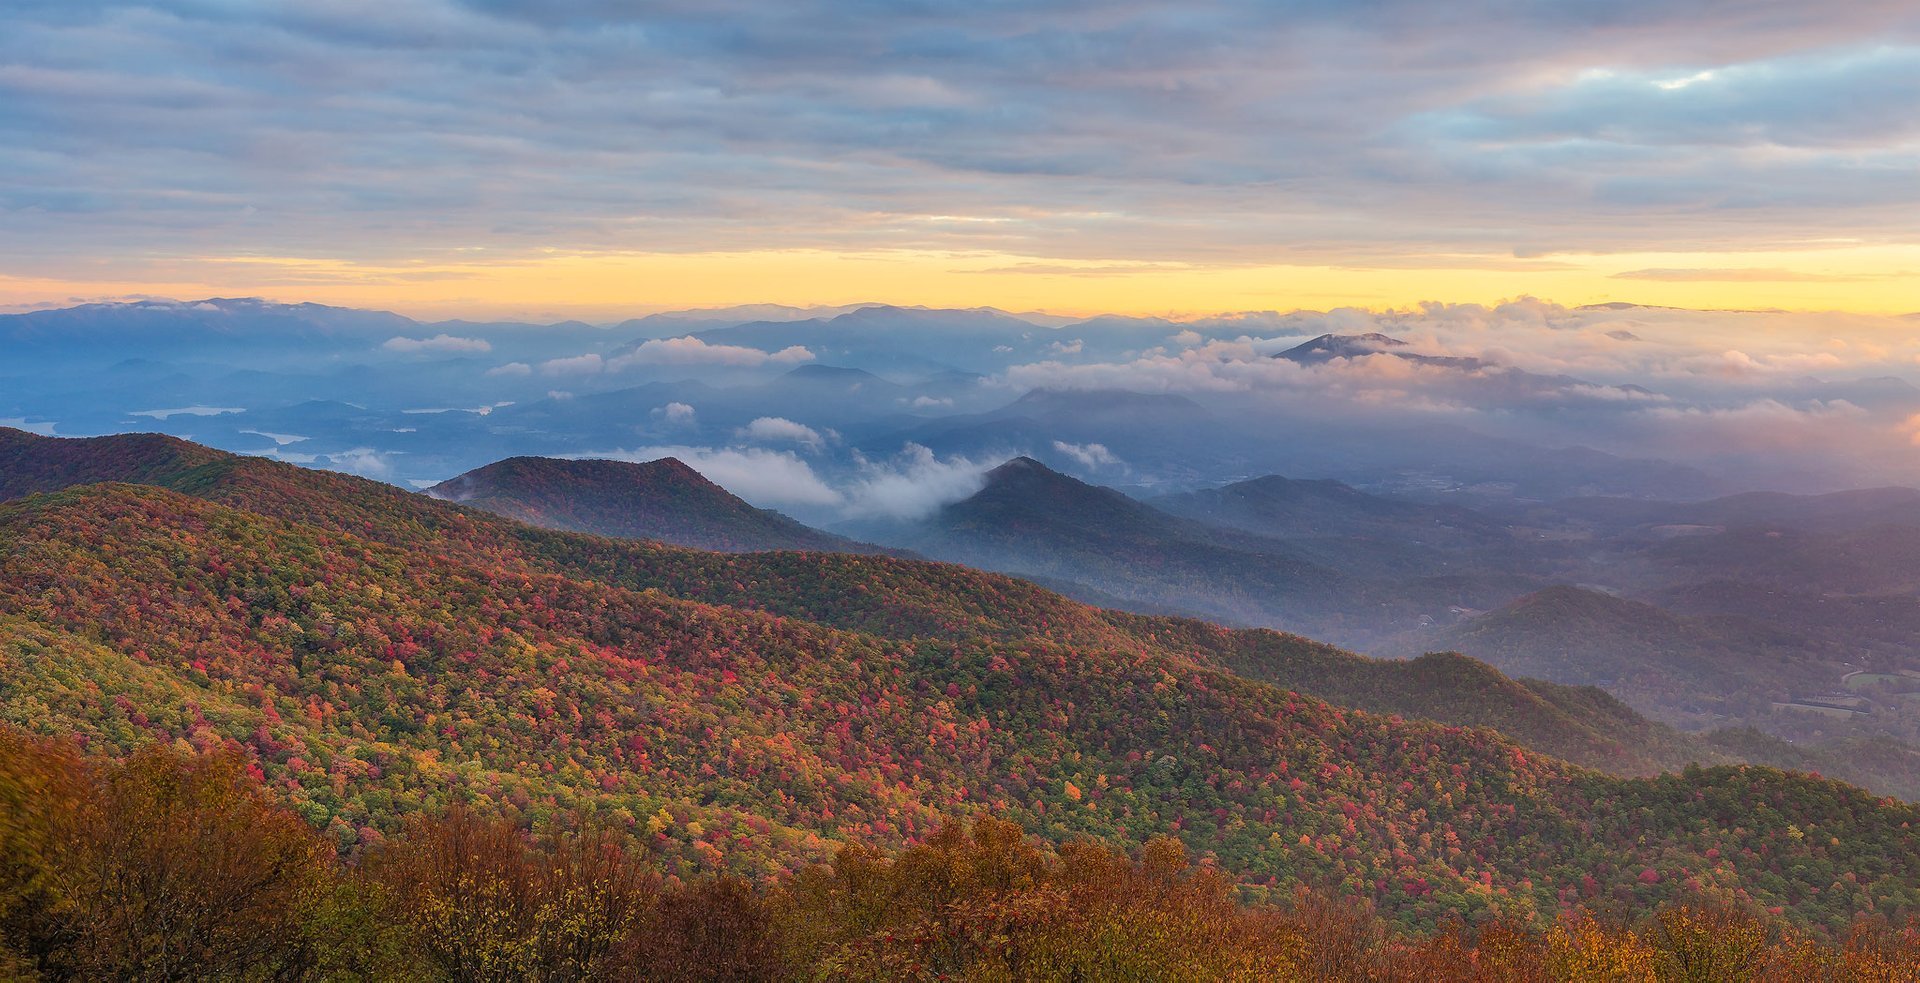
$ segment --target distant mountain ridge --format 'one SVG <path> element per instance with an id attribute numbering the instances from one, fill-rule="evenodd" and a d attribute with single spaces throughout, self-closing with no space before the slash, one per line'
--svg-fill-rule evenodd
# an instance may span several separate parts
<path id="1" fill-rule="evenodd" d="M 140 346 L 191 339 L 218 340 L 227 345 L 272 344 L 321 340 L 358 332 L 372 336 L 419 327 L 418 321 L 390 312 L 337 307 L 313 303 L 283 304 L 252 298 L 213 298 L 197 301 L 148 300 L 91 304 L 13 314 L 0 314 L 0 337 L 11 344 L 53 347 L 121 345 Z"/>
<path id="2" fill-rule="evenodd" d="M 1030 456 L 1014 458 L 989 472 L 980 491 L 915 522 L 852 527 L 865 536 L 937 558 L 1056 583 L 1085 585 L 1094 595 L 1119 599 L 1135 610 L 1181 612 L 1236 624 L 1280 625 L 1307 634 L 1365 588 L 1337 568 L 1311 561 L 1283 541 L 1182 518 L 1114 490 L 1062 474 Z"/>
<path id="3" fill-rule="evenodd" d="M 486 465 L 426 489 L 432 497 L 467 505 L 543 528 L 658 541 L 695 548 L 732 552 L 779 550 L 818 550 L 861 553 L 880 552 L 880 548 L 817 530 L 777 512 L 755 508 L 675 458 L 667 457 L 645 463 L 517 457 Z"/>
<path id="4" fill-rule="evenodd" d="M 1423 504 L 1366 493 L 1331 479 L 1299 479 L 1270 475 L 1213 488 L 1149 498 L 1149 504 L 1177 515 L 1269 536 L 1398 536 L 1414 538 L 1455 537 L 1494 545 L 1510 538 L 1505 523 L 1462 507 Z"/>
<path id="5" fill-rule="evenodd" d="M 1834 677 L 1801 657 L 1810 647 L 1806 639 L 1742 619 L 1685 617 L 1646 603 L 1564 584 L 1538 591 L 1500 608 L 1418 637 L 1402 651 L 1444 649 L 1459 651 L 1513 674 L 1605 687 L 1627 695 L 1637 705 L 1673 719 L 1713 715 L 1714 694 L 1728 694 L 1740 687 L 1771 680 L 1782 699 L 1797 689 L 1824 689 Z"/>

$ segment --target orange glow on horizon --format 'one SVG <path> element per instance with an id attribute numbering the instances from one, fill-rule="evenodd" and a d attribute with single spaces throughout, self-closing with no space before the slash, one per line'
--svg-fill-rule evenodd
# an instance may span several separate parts
<path id="1" fill-rule="evenodd" d="M 551 252 L 513 258 L 384 264 L 297 257 L 192 257 L 82 277 L 0 275 L 0 304 L 14 310 L 141 294 L 185 299 L 241 295 L 391 310 L 421 318 L 495 318 L 615 320 L 654 311 L 751 303 L 830 305 L 870 302 L 1082 314 L 1174 315 L 1332 307 L 1403 308 L 1425 301 L 1494 303 L 1519 296 L 1541 297 L 1571 306 L 1618 301 L 1703 309 L 1777 309 L 1899 315 L 1920 310 L 1920 246 L 1859 246 L 1791 252 L 1559 255 L 1522 260 L 1509 257 L 1407 257 L 1386 265 L 1201 265 L 1055 260 L 997 253 L 772 251 L 723 253 Z"/>

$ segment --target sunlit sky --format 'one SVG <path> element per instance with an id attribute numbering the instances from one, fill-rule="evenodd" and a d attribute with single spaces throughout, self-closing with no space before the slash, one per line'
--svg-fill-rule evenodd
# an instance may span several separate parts
<path id="1" fill-rule="evenodd" d="M 403 0 L 108 2 L 0 1 L 0 308 L 17 309 L 115 297 L 243 295 L 388 308 L 419 316 L 617 318 L 650 310 L 756 302 L 838 304 L 870 301 L 1071 312 L 1168 313 L 1544 297 L 1559 301 L 1895 313 L 1920 310 L 1920 13 L 1911 0 L 1811 4 L 1770 0 L 1513 0 L 1223 3 L 862 0 L 856 2 Z"/>

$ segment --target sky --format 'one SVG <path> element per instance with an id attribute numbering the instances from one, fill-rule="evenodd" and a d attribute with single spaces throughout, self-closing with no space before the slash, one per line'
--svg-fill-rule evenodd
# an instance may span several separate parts
<path id="1" fill-rule="evenodd" d="M 0 308 L 21 309 L 116 297 L 242 295 L 386 308 L 418 316 L 616 318 L 650 310 L 741 303 L 893 303 L 1144 314 L 1496 301 L 1530 295 L 1570 305 L 1620 301 L 1688 307 L 1903 313 L 1920 309 L 1920 12 L 1912 0 L 1527 0 L 1258 2 L 809 0 L 299 0 L 0 0 Z"/>

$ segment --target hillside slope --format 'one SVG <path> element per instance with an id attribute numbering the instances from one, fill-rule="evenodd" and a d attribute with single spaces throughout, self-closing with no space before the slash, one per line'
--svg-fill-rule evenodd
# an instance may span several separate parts
<path id="1" fill-rule="evenodd" d="M 1305 882 L 1361 886 L 1407 923 L 1429 923 L 1449 910 L 1487 910 L 1497 897 L 1544 908 L 1597 893 L 1656 902 L 1696 885 L 1746 891 L 1812 921 L 1842 907 L 1900 910 L 1920 902 L 1920 841 L 1905 831 L 1920 812 L 1835 783 L 1760 769 L 1719 769 L 1644 781 L 1609 778 L 1527 753 L 1496 734 L 1352 712 L 1171 654 L 983 640 L 895 640 L 528 569 L 486 565 L 257 514 L 152 487 L 87 485 L 0 507 L 0 671 L 7 715 L 24 725 L 75 730 L 108 747 L 154 739 L 244 746 L 279 792 L 344 847 L 368 840 L 412 811 L 464 796 L 535 818 L 591 811 L 647 837 L 685 868 L 784 869 L 847 837 L 894 844 L 931 828 L 944 815 L 992 809 L 1055 838 L 1086 834 L 1128 840 L 1169 831 L 1252 883 L 1279 889 Z"/>

